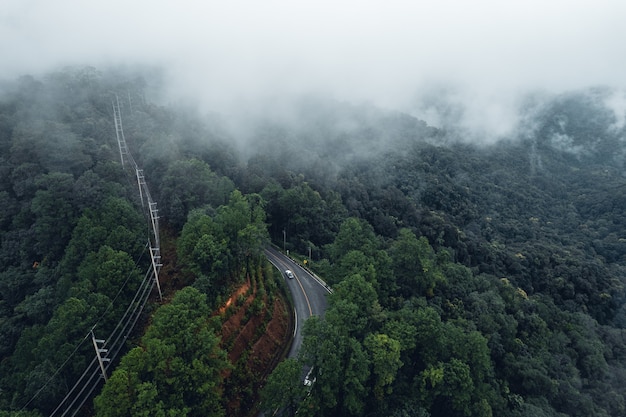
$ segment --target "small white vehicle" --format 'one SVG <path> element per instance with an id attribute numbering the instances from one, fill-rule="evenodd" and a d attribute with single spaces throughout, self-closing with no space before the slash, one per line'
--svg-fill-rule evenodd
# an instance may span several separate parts
<path id="1" fill-rule="evenodd" d="M 286 275 L 289 279 L 293 279 L 295 276 L 291 270 L 286 270 L 285 273 Z"/>
<path id="2" fill-rule="evenodd" d="M 312 387 L 312 385 L 316 382 L 316 378 L 315 377 L 311 379 L 311 374 L 313 370 L 313 368 L 311 368 L 306 375 L 304 380 L 303 384 L 308 387 Z"/>

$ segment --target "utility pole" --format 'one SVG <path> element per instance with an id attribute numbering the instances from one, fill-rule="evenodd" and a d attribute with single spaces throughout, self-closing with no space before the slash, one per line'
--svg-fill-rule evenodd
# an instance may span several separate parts
<path id="1" fill-rule="evenodd" d="M 286 231 L 287 230 L 283 229 L 283 250 L 285 253 L 286 249 Z"/>
<path id="2" fill-rule="evenodd" d="M 91 334 L 92 340 L 96 354 L 102 374 L 105 381 L 107 381 L 106 371 L 104 366 L 104 362 L 108 362 L 111 360 L 108 358 L 104 358 L 100 355 L 103 353 L 107 353 L 108 351 L 107 349 L 101 348 L 100 349 L 99 344 L 104 344 L 105 340 L 100 339 L 96 339 L 92 329 Z"/>
<path id="3" fill-rule="evenodd" d="M 125 159 L 129 159 L 129 153 L 127 145 L 125 139 L 122 124 L 120 105 L 118 95 L 115 96 L 115 101 L 112 101 L 114 121 L 116 133 L 116 136 L 120 153 L 122 168 L 124 165 Z"/>
<path id="4" fill-rule="evenodd" d="M 143 170 L 136 168 L 136 175 L 138 183 L 140 198 L 142 206 L 143 208 L 144 206 L 144 200 L 143 196 L 142 187 L 146 186 L 144 174 L 143 175 Z"/>
<path id="5" fill-rule="evenodd" d="M 158 292 L 160 300 L 162 301 L 162 293 L 158 273 L 162 264 L 160 261 L 161 258 L 160 253 L 160 248 L 156 248 L 150 247 L 151 257 L 154 277 Z"/>

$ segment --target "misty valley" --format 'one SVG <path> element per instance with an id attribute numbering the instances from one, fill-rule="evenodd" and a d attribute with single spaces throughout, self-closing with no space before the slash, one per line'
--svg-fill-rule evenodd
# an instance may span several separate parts
<path id="1" fill-rule="evenodd" d="M 415 416 L 602 417 L 626 415 L 626 114 L 613 104 L 621 92 L 599 87 L 552 95 L 530 95 L 520 108 L 519 123 L 511 133 L 494 139 L 461 127 L 451 119 L 436 127 L 408 113 L 312 96 L 298 97 L 287 105 L 243 111 L 237 115 L 202 110 L 164 99 L 162 81 L 154 72 L 71 67 L 37 76 L 25 75 L 0 85 L 0 417 L 81 416 L 259 416 Z M 325 313 L 304 320 L 302 345 L 296 357 L 287 357 L 294 330 L 293 311 L 296 300 L 286 284 L 299 278 L 274 268 L 264 250 L 269 247 L 288 254 L 331 287 Z M 102 375 L 96 361 L 99 340 L 113 334 L 131 309 L 137 313 Z M 72 390 L 90 365 L 97 371 L 78 396 Z M 144 291 L 147 275 L 159 263 L 158 286 Z M 153 223 L 158 216 L 161 246 L 155 258 Z M 124 152 L 132 155 L 137 171 L 124 162 Z M 157 209 L 142 200 L 148 188 Z"/>

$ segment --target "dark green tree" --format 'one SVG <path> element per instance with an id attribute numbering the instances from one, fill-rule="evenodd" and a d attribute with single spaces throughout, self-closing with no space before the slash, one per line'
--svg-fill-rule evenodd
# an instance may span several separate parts
<path id="1" fill-rule="evenodd" d="M 279 363 L 269 377 L 260 394 L 262 407 L 265 412 L 270 413 L 276 410 L 285 409 L 289 415 L 294 416 L 305 396 L 308 388 L 302 383 L 302 376 L 303 368 L 301 363 L 294 359 L 285 359 L 283 362 Z"/>
<path id="2" fill-rule="evenodd" d="M 226 203 L 234 187 L 232 182 L 215 174 L 206 163 L 197 159 L 175 161 L 169 165 L 167 171 L 163 176 L 159 188 L 159 202 L 169 222 L 177 228 L 182 228 L 190 211 L 206 205 L 217 207 Z"/>
<path id="3" fill-rule="evenodd" d="M 137 347 L 126 355 L 95 401 L 97 415 L 109 416 L 124 415 L 175 415 L 198 416 L 223 416 L 224 412 L 221 403 L 221 383 L 224 371 L 230 367 L 225 352 L 219 348 L 219 340 L 215 333 L 205 295 L 190 286 L 178 292 L 169 304 L 163 306 L 155 313 L 152 324 L 142 339 L 142 347 Z M 126 410 L 119 410 L 119 404 L 127 404 L 130 408 Z M 139 405 L 149 407 L 140 409 Z"/>
<path id="4" fill-rule="evenodd" d="M 382 401 L 385 394 L 391 394 L 392 390 L 392 384 L 400 367 L 402 366 L 402 362 L 400 358 L 401 350 L 400 342 L 392 338 L 385 334 L 376 334 L 370 333 L 365 339 L 364 343 L 369 355 L 372 368 L 372 374 L 374 381 L 373 393 L 378 401 Z"/>
<path id="5" fill-rule="evenodd" d="M 401 229 L 397 238 L 390 249 L 390 255 L 392 259 L 393 269 L 400 294 L 407 298 L 413 295 L 426 296 L 433 297 L 435 286 L 445 282 L 445 278 L 442 272 L 434 251 L 425 237 L 417 238 L 414 233 L 407 229 Z"/>

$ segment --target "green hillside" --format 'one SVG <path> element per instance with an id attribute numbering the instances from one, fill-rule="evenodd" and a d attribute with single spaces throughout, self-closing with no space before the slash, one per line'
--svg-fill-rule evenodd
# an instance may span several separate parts
<path id="1" fill-rule="evenodd" d="M 264 266 L 261 249 L 270 239 L 296 256 L 311 256 L 311 267 L 334 288 L 325 317 L 308 320 L 301 358 L 280 363 L 261 392 L 262 407 L 315 416 L 621 416 L 626 414 L 626 180 L 626 130 L 622 120 L 605 105 L 613 91 L 601 88 L 529 100 L 517 133 L 497 141 L 482 141 L 455 128 L 435 128 L 407 114 L 311 97 L 294 102 L 288 116 L 256 117 L 235 129 L 225 117 L 154 103 L 150 95 L 160 87 L 151 75 L 73 67 L 37 79 L 28 75 L 0 86 L 0 406 L 0 416 L 50 415 L 93 356 L 93 345 L 78 345 L 95 323 L 98 334 L 108 334 L 130 302 L 148 263 L 145 245 L 149 231 L 133 179 L 121 168 L 110 101 L 119 94 L 128 144 L 147 181 L 177 255 L 165 285 L 170 299 L 178 289 L 192 285 L 162 311 L 152 299 L 119 367 L 125 372 L 151 375 L 150 360 L 142 357 L 141 370 L 132 368 L 132 355 L 141 356 L 135 346 L 168 344 L 167 319 L 180 306 L 182 320 L 207 343 L 204 359 L 176 350 L 179 360 L 200 361 L 194 370 L 169 378 L 135 381 L 128 386 L 163 415 L 225 415 L 222 379 L 229 367 L 215 341 L 218 324 L 201 319 L 219 307 L 237 285 Z M 86 407 L 83 415 L 138 415 L 140 408 L 111 410 L 104 398 Z M 296 369 L 305 364 L 313 366 L 311 387 L 298 386 Z M 168 388 L 185 386 L 185 378 L 200 388 L 197 393 L 166 392 Z"/>

